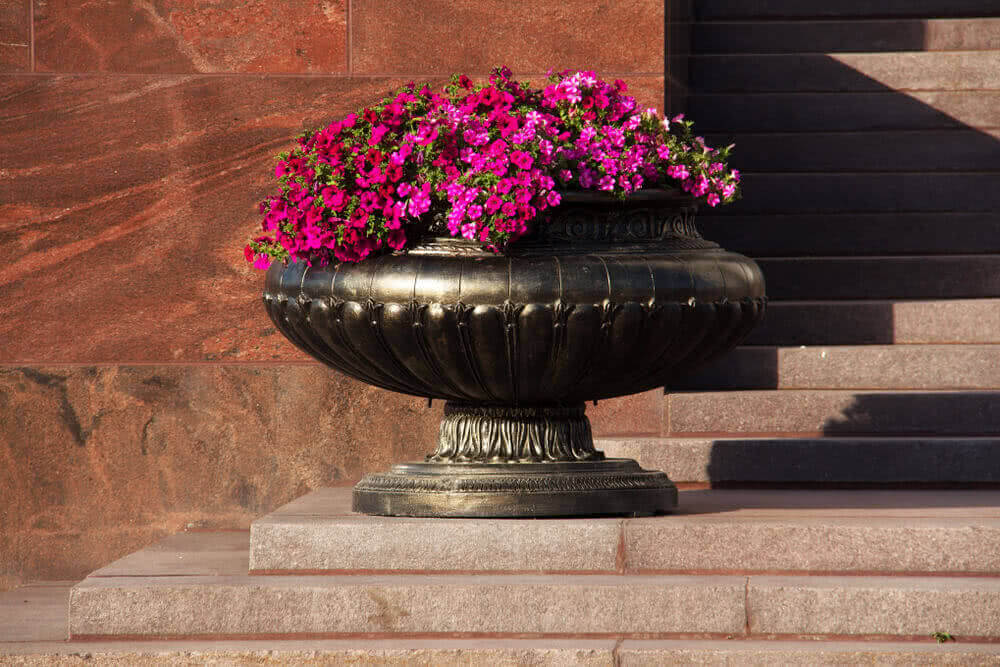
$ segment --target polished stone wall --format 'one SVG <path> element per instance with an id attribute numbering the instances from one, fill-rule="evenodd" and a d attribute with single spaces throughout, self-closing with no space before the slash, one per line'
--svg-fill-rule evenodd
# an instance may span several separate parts
<path id="1" fill-rule="evenodd" d="M 73 578 L 169 533 L 187 528 L 245 528 L 251 519 L 319 485 L 346 483 L 398 459 L 423 455 L 434 436 L 440 406 L 366 387 L 321 368 L 290 345 L 272 328 L 259 302 L 262 277 L 243 262 L 242 246 L 257 224 L 256 204 L 271 189 L 273 157 L 299 132 L 345 114 L 408 80 L 440 80 L 457 70 L 484 75 L 493 65 L 506 63 L 524 78 L 539 79 L 550 68 L 583 67 L 626 80 L 644 104 L 677 107 L 684 95 L 682 66 L 664 45 L 686 31 L 686 13 L 661 0 L 538 0 L 529 6 L 496 0 L 111 0 L 0 0 L 0 588 L 35 579 Z M 657 433 L 662 415 L 662 396 L 654 392 L 598 406 L 593 412 L 598 433 Z"/>

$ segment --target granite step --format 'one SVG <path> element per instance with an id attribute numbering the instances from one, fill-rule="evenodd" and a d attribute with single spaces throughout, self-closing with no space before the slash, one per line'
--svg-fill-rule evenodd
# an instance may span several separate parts
<path id="1" fill-rule="evenodd" d="M 198 574 L 211 567 L 199 562 L 199 553 L 224 551 L 238 539 L 232 534 L 197 533 L 188 536 L 196 545 L 175 544 L 174 562 L 186 562 L 186 573 L 170 566 L 166 574 L 137 560 L 111 574 L 96 573 L 73 588 L 69 603 L 70 639 L 324 639 L 398 636 L 512 638 L 694 638 L 851 637 L 871 639 L 923 638 L 940 629 L 968 639 L 1000 639 L 1000 618 L 991 612 L 1000 604 L 1000 583 L 995 561 L 974 562 L 978 553 L 995 560 L 998 549 L 985 552 L 1000 531 L 996 497 L 948 496 L 936 491 L 919 496 L 883 496 L 879 499 L 799 491 L 799 497 L 756 495 L 758 505 L 771 506 L 754 521 L 751 497 L 715 492 L 685 492 L 702 495 L 701 506 L 708 514 L 621 520 L 626 566 L 636 553 L 653 554 L 650 561 L 634 561 L 646 574 L 606 574 L 402 573 L 302 574 L 294 575 Z M 915 563 L 964 568 L 941 577 L 901 570 Z M 427 525 L 425 538 L 467 522 L 420 519 Z M 720 543 L 732 543 L 734 529 L 750 549 L 718 549 Z M 747 565 L 739 575 L 720 567 L 736 562 Z M 410 539 L 388 533 L 386 547 Z M 839 562 L 848 564 L 851 575 L 829 569 Z M 246 556 L 231 556 L 235 568 L 247 564 Z M 774 542 L 801 545 L 792 550 L 775 548 Z M 878 556 L 893 575 L 878 571 Z M 859 511 L 858 504 L 884 509 Z M 699 507 L 683 498 L 680 506 Z M 717 552 L 738 552 L 729 559 Z"/>
<path id="2" fill-rule="evenodd" d="M 803 19 L 790 21 L 774 20 L 695 23 L 692 27 L 692 47 L 694 52 L 705 55 L 745 53 L 810 53 L 987 50 L 1000 49 L 1000 18 L 948 19 L 917 19 L 886 20 L 817 20 Z"/>
<path id="3" fill-rule="evenodd" d="M 71 639 L 126 638 L 335 638 L 346 635 L 515 636 L 623 636 L 635 634 L 701 633 L 718 634 L 742 633 L 745 622 L 745 576 L 719 576 L 426 574 L 387 575 L 191 576 L 145 577 L 138 574 L 127 577 L 88 578 L 73 588 L 69 606 Z M 967 598 L 962 585 L 967 578 L 949 578 L 943 587 L 925 581 L 918 596 L 928 601 L 955 597 L 949 589 L 959 582 L 958 598 Z M 1000 628 L 959 625 L 967 635 L 1000 635 Z M 972 603 L 970 611 L 983 617 L 982 603 L 993 604 L 994 593 L 990 587 L 979 605 Z M 1000 581 L 988 583 L 997 588 L 996 603 L 1000 603 Z"/>
<path id="4" fill-rule="evenodd" d="M 703 21 L 718 20 L 770 18 L 865 18 L 898 17 L 929 18 L 938 17 L 995 17 L 1000 13 L 995 0 L 882 0 L 876 4 L 868 0 L 840 0 L 834 3 L 817 0 L 702 0 L 696 4 L 696 18 Z"/>
<path id="5" fill-rule="evenodd" d="M 856 213 L 729 215 L 702 211 L 696 221 L 704 236 L 730 250 L 754 257 L 859 256 L 966 254 L 983 254 L 1000 253 L 1000 212 L 876 213 Z"/>
<path id="6" fill-rule="evenodd" d="M 757 259 L 766 280 L 768 297 L 773 300 L 899 300 L 990 299 L 1000 297 L 1000 254 L 977 254 L 972 255 L 797 257 L 770 257 Z"/>
<path id="7" fill-rule="evenodd" d="M 765 92 L 713 93 L 697 90 L 689 97 L 688 116 L 696 121 L 696 130 L 705 133 L 778 132 L 821 132 L 887 130 L 893 131 L 953 128 L 1000 128 L 1000 91 L 911 91 L 904 95 L 887 91 L 867 93 L 769 93 Z"/>
<path id="8" fill-rule="evenodd" d="M 810 345 L 944 344 L 1000 344 L 1000 299 L 959 299 L 942 301 L 904 301 L 882 300 L 829 302 L 817 301 L 773 301 L 769 303 L 765 320 L 744 340 L 745 345 L 793 346 Z"/>
<path id="9" fill-rule="evenodd" d="M 608 437 L 597 440 L 597 447 L 609 456 L 635 459 L 645 468 L 665 471 L 675 483 L 729 487 L 737 486 L 852 487 L 877 488 L 896 487 L 970 488 L 980 486 L 993 488 L 1000 484 L 1000 437 L 927 437 L 919 436 L 873 437 L 855 436 L 797 437 L 756 437 L 725 434 L 709 437 L 676 435 L 668 437 Z M 726 423 L 695 424 L 693 428 L 726 427 Z M 737 427 L 756 428 L 772 425 L 744 424 Z"/>
<path id="10" fill-rule="evenodd" d="M 921 51 L 871 53 L 736 55 L 691 55 L 690 60 L 690 86 L 700 92 L 864 92 L 958 90 L 976 91 L 1000 89 L 1000 51 L 925 52 Z"/>
<path id="11" fill-rule="evenodd" d="M 666 426 L 662 435 L 681 436 L 707 436 L 804 437 L 864 435 L 893 436 L 971 437 L 1000 435 L 1000 391 L 881 391 L 821 390 L 813 389 L 712 392 L 674 392 L 665 396 Z"/>
<path id="12" fill-rule="evenodd" d="M 1000 575 L 1000 491 L 897 491 L 683 490 L 677 513 L 667 517 L 566 520 L 453 520 L 364 516 L 350 513 L 349 489 L 323 487 L 254 522 L 250 537 L 250 572 L 260 574 L 432 573 L 563 574 L 632 574 L 803 573 Z M 195 555 L 186 549 L 206 538 L 168 540 L 169 547 L 189 561 Z M 134 561 L 92 576 L 123 576 L 136 570 Z M 145 571 L 177 573 L 154 562 Z M 742 545 L 735 550 L 713 548 L 727 541 Z M 648 462 L 654 454 L 632 448 Z"/>
<path id="13" fill-rule="evenodd" d="M 705 138 L 710 146 L 737 145 L 729 163 L 744 172 L 825 172 L 994 171 L 1000 170 L 1000 130 L 921 130 L 842 132 L 780 133 L 740 133 L 710 134 Z"/>
<path id="14" fill-rule="evenodd" d="M 742 346 L 671 384 L 670 390 L 814 389 L 905 390 L 973 390 L 1000 389 L 1000 345 L 990 344 L 896 344 L 892 345 L 860 345 L 778 347 L 774 346 Z"/>

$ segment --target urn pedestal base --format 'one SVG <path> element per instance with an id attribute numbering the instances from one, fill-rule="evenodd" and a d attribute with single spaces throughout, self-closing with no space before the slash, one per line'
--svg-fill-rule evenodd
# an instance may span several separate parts
<path id="1" fill-rule="evenodd" d="M 366 475 L 354 489 L 353 510 L 360 513 L 382 515 L 432 517 L 537 517 L 621 515 L 650 515 L 672 511 L 677 505 L 677 489 L 664 473 L 644 470 L 632 459 L 608 459 L 594 448 L 589 421 L 583 404 L 564 406 L 486 406 L 446 402 L 437 449 L 423 462 L 396 464 L 388 472 Z"/>
<path id="2" fill-rule="evenodd" d="M 638 516 L 671 512 L 677 505 L 677 488 L 664 473 L 644 470 L 632 459 L 604 459 L 595 461 L 525 463 L 447 463 L 420 462 L 397 464 L 388 472 L 366 475 L 354 489 L 352 510 L 366 514 L 423 517 L 472 517 L 525 518 L 618 515 Z"/>

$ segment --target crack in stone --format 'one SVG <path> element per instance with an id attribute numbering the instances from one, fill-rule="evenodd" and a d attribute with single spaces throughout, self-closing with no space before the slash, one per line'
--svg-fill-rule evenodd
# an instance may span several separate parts
<path id="1" fill-rule="evenodd" d="M 78 446 L 83 447 L 102 414 L 99 412 L 95 417 L 91 429 L 84 429 L 75 410 L 70 402 L 66 385 L 67 377 L 44 373 L 37 370 L 25 367 L 21 367 L 17 369 L 28 379 L 43 387 L 55 388 L 58 392 L 58 396 L 60 404 L 60 417 L 72 435 Z"/>

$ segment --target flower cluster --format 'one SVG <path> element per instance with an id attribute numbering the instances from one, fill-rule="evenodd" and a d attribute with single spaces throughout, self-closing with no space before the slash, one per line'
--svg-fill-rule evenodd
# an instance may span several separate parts
<path id="1" fill-rule="evenodd" d="M 281 190 L 260 204 L 263 233 L 245 246 L 245 258 L 257 268 L 266 269 L 272 261 L 302 260 L 326 265 L 332 261 L 358 262 L 383 249 L 403 249 L 426 229 L 430 215 L 442 215 L 450 235 L 476 240 L 498 252 L 528 231 L 530 224 L 543 224 L 542 211 L 559 205 L 561 190 L 599 190 L 621 198 L 640 188 L 680 188 L 713 207 L 738 197 L 739 172 L 726 167 L 730 147 L 715 150 L 693 135 L 690 120 L 662 118 L 655 109 L 640 109 L 622 81 L 605 82 L 589 71 L 567 71 L 551 76 L 544 89 L 514 81 L 507 67 L 496 69 L 487 82 L 476 85 L 466 75 L 456 75 L 441 92 L 410 83 L 382 101 L 323 128 L 300 136 L 296 148 L 280 156 L 276 171 Z"/>

